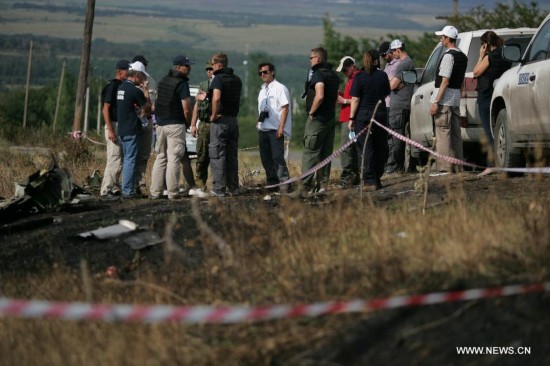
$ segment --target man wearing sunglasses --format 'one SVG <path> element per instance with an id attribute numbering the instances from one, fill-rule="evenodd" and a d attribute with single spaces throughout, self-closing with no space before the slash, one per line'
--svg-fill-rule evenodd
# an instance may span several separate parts
<path id="1" fill-rule="evenodd" d="M 238 145 L 239 133 L 238 118 L 242 85 L 242 81 L 228 65 L 228 58 L 226 54 L 220 53 L 212 56 L 211 61 L 214 73 L 214 78 L 211 83 L 207 95 L 211 102 L 209 155 L 213 182 L 211 193 L 216 197 L 224 197 L 228 193 L 233 196 L 239 195 L 238 162 Z"/>
<path id="2" fill-rule="evenodd" d="M 291 134 L 291 118 L 290 95 L 287 87 L 282 84 L 275 79 L 275 68 L 273 64 L 269 63 L 261 63 L 258 67 L 258 73 L 263 83 L 260 90 L 258 98 L 258 119 L 257 126 L 259 135 L 260 157 L 264 168 L 266 172 L 267 184 L 269 185 L 281 183 L 289 179 L 289 173 L 286 162 L 284 158 L 284 144 L 285 138 L 290 138 Z M 286 192 L 288 187 L 285 184 L 278 189 L 282 192 Z"/>
<path id="3" fill-rule="evenodd" d="M 305 125 L 304 138 L 304 147 L 302 159 L 302 173 L 309 170 L 332 154 L 335 131 L 335 109 L 337 101 L 339 82 L 339 78 L 328 62 L 328 54 L 325 48 L 319 47 L 311 50 L 309 58 L 312 72 L 311 78 L 307 81 L 306 94 L 306 110 L 309 115 Z M 307 175 L 301 182 L 301 187 L 292 195 L 298 199 L 305 189 L 316 195 L 324 194 L 329 181 L 330 167 L 330 162 L 314 174 Z"/>

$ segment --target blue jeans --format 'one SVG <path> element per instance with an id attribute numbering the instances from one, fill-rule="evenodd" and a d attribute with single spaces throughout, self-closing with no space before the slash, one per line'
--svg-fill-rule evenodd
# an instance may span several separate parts
<path id="1" fill-rule="evenodd" d="M 479 113 L 482 123 L 489 145 L 491 146 L 494 144 L 494 140 L 491 129 L 490 120 L 490 106 L 492 94 L 492 90 L 484 92 L 479 92 L 478 95 L 477 101 Z"/>
<path id="2" fill-rule="evenodd" d="M 120 140 L 122 145 L 123 151 L 122 183 L 122 196 L 128 197 L 128 196 L 136 196 L 135 186 L 136 174 L 135 175 L 136 167 L 136 160 L 138 152 L 139 140 L 139 135 L 128 135 L 126 136 L 120 136 Z"/>

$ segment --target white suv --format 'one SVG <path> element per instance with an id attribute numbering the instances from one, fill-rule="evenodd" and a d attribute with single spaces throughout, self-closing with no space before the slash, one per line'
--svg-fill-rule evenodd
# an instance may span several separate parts
<path id="1" fill-rule="evenodd" d="M 468 62 L 460 107 L 462 138 L 464 143 L 464 152 L 466 159 L 475 161 L 480 151 L 479 144 L 481 137 L 484 133 L 477 106 L 477 93 L 476 89 L 477 81 L 473 76 L 473 69 L 479 57 L 479 50 L 481 45 L 480 38 L 487 30 L 478 30 L 459 33 L 457 40 L 457 47 L 468 56 Z M 406 134 L 413 140 L 418 142 L 427 147 L 431 147 L 433 143 L 434 130 L 430 110 L 430 100 L 434 87 L 438 64 L 445 51 L 441 43 L 437 43 L 423 71 L 419 76 L 416 83 L 418 87 L 412 96 L 410 121 L 405 128 Z M 507 43 L 512 42 L 525 48 L 537 29 L 531 28 L 520 28 L 514 29 L 505 28 L 493 30 L 500 36 L 504 38 Z M 406 145 L 405 168 L 411 172 L 420 159 L 425 161 L 425 156 L 408 144 Z"/>
<path id="2" fill-rule="evenodd" d="M 496 81 L 491 104 L 491 121 L 495 143 L 495 166 L 500 167 L 522 167 L 526 165 L 526 150 L 530 148 L 550 148 L 550 14 L 542 23 L 536 32 L 522 57 L 521 47 L 511 44 L 503 48 L 503 57 L 509 60 L 520 63 L 503 74 L 500 79 Z"/>

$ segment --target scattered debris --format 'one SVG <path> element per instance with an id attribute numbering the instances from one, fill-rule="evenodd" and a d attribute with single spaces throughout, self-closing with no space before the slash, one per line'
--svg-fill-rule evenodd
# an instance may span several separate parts
<path id="1" fill-rule="evenodd" d="M 87 191 L 73 183 L 69 171 L 58 166 L 56 159 L 52 155 L 52 161 L 48 170 L 40 170 L 29 176 L 26 183 L 15 183 L 15 194 L 12 198 L 0 203 L 0 222 L 8 222 L 40 212 L 58 211 L 62 205 L 70 203 L 72 199 L 78 195 L 90 194 Z"/>
<path id="2" fill-rule="evenodd" d="M 162 243 L 163 241 L 159 234 L 155 232 L 151 231 L 141 231 L 143 232 L 138 232 L 125 239 L 124 243 L 128 244 L 131 248 L 135 250 L 139 250 L 149 246 L 157 245 Z"/>
<path id="3" fill-rule="evenodd" d="M 137 224 L 131 221 L 127 220 L 120 220 L 118 224 L 78 234 L 79 237 L 87 239 L 92 238 L 96 238 L 101 240 L 106 239 L 117 237 L 130 232 L 136 230 L 138 226 Z"/>

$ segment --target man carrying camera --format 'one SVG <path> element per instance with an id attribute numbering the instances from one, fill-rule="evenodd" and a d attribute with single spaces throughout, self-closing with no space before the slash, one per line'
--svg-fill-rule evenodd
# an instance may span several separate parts
<path id="1" fill-rule="evenodd" d="M 267 184 L 269 185 L 281 183 L 289 179 L 289 173 L 286 162 L 284 158 L 284 143 L 285 137 L 290 138 L 291 132 L 291 117 L 290 96 L 287 87 L 282 84 L 275 79 L 275 68 L 273 64 L 269 63 L 261 63 L 258 67 L 259 75 L 264 83 L 261 87 L 258 98 L 258 109 L 259 113 L 257 126 L 259 133 L 259 137 L 260 157 L 264 168 L 266 172 Z M 287 191 L 287 185 L 279 187 L 281 191 Z"/>

